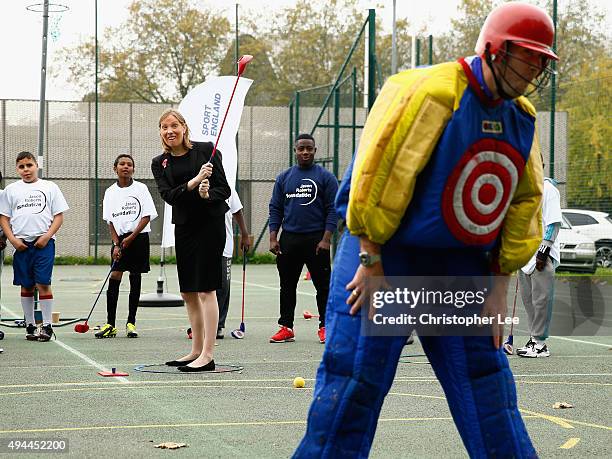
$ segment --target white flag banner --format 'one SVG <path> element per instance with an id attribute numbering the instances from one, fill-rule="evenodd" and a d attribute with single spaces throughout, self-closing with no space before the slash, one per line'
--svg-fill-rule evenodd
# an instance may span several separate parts
<path id="1" fill-rule="evenodd" d="M 174 226 L 172 223 L 172 207 L 168 203 L 164 203 L 163 224 L 162 235 L 162 239 L 161 248 L 167 248 L 174 247 L 175 243 L 174 230 Z"/>
<path id="2" fill-rule="evenodd" d="M 215 145 L 236 80 L 236 76 L 222 76 L 220 77 L 211 77 L 191 90 L 180 103 L 178 109 L 184 117 L 190 130 L 191 140 L 202 142 L 211 142 Z M 253 80 L 240 77 L 223 129 L 223 133 L 217 145 L 217 149 L 221 152 L 224 171 L 230 188 L 235 189 L 237 169 L 237 152 L 235 138 L 237 134 L 246 96 Z M 174 226 L 171 222 L 172 207 L 165 203 L 162 242 L 162 248 L 174 247 Z"/>

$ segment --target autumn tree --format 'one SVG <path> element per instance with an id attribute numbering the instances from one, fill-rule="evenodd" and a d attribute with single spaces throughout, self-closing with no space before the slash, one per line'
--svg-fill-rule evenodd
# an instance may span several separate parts
<path id="1" fill-rule="evenodd" d="M 205 80 L 208 75 L 216 73 L 227 48 L 230 28 L 229 21 L 212 9 L 195 8 L 189 0 L 134 0 L 129 7 L 129 16 L 126 23 L 115 29 L 108 28 L 99 42 L 99 76 L 101 101 L 131 101 L 164 102 L 177 101 L 183 98 L 191 88 Z M 94 47 L 92 40 L 62 51 L 58 59 L 69 72 L 71 80 L 86 92 L 91 92 L 94 80 Z"/>
<path id="2" fill-rule="evenodd" d="M 609 55 L 598 58 L 577 71 L 586 79 L 582 81 L 569 82 L 561 85 L 563 96 L 558 105 L 559 109 L 568 112 L 568 141 L 569 149 L 567 157 L 567 194 L 568 206 L 612 212 L 612 188 L 610 178 L 612 174 L 612 159 L 610 149 L 612 142 L 612 126 L 610 122 L 610 112 L 612 108 L 612 59 Z"/>
<path id="3" fill-rule="evenodd" d="M 239 38 L 239 49 L 240 55 L 248 54 L 253 55 L 254 59 L 247 67 L 243 73 L 243 77 L 252 79 L 253 83 L 247 95 L 246 102 L 247 105 L 277 105 L 284 97 L 278 93 L 278 78 L 269 57 L 269 47 L 264 41 L 260 40 L 249 34 L 242 34 Z M 220 65 L 220 75 L 236 75 L 235 39 L 229 47 L 225 56 Z"/>
<path id="4" fill-rule="evenodd" d="M 271 50 L 271 60 L 279 78 L 277 91 L 287 102 L 295 90 L 329 84 L 334 81 L 347 54 L 365 19 L 365 14 L 356 7 L 356 0 L 332 0 L 315 2 L 303 0 L 299 0 L 294 7 L 284 9 L 272 19 L 272 24 L 265 36 Z M 363 47 L 359 47 L 354 56 L 355 62 L 363 63 Z"/>

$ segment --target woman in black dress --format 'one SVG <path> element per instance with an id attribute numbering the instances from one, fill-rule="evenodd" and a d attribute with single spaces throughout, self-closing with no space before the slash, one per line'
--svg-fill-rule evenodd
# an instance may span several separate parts
<path id="1" fill-rule="evenodd" d="M 225 242 L 225 214 L 228 209 L 226 201 L 232 194 L 223 169 L 219 150 L 212 159 L 213 143 L 190 142 L 189 129 L 183 116 L 176 109 L 168 109 L 160 115 L 159 125 L 161 141 L 164 152 L 153 159 L 151 167 L 162 199 L 172 206 L 172 221 L 175 225 L 175 246 L 180 292 L 185 302 L 192 331 L 192 348 L 189 354 L 165 363 L 170 366 L 177 366 L 180 371 L 211 371 L 215 369 L 213 353 L 218 321 L 218 309 L 216 293 L 222 282 L 221 258 Z"/>

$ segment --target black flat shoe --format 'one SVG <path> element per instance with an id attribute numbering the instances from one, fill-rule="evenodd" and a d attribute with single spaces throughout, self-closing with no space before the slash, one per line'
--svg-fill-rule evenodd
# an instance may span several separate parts
<path id="1" fill-rule="evenodd" d="M 178 367 L 182 366 L 187 365 L 196 360 L 194 359 L 190 359 L 192 360 L 187 360 L 183 361 L 175 360 L 165 362 L 165 365 L 173 367 Z"/>
<path id="2" fill-rule="evenodd" d="M 215 369 L 215 364 L 214 360 L 211 360 L 210 362 L 205 365 L 199 367 L 195 367 L 183 366 L 178 367 L 178 370 L 182 372 L 197 372 L 210 371 L 214 371 Z"/>

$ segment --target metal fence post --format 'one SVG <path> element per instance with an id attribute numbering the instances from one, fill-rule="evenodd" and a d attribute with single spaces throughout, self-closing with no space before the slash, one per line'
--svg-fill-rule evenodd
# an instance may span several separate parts
<path id="1" fill-rule="evenodd" d="M 371 110 L 376 98 L 376 72 L 372 65 L 375 61 L 376 57 L 376 45 L 375 41 L 376 31 L 376 15 L 374 9 L 369 9 L 368 20 L 368 51 L 370 66 L 370 70 L 368 73 L 368 112 Z"/>
<path id="2" fill-rule="evenodd" d="M 356 116 L 357 94 L 357 72 L 356 67 L 353 67 L 352 76 L 352 154 L 356 153 L 355 152 L 356 146 Z"/>
<path id="3" fill-rule="evenodd" d="M 553 72 L 551 78 L 551 97 L 550 120 L 550 134 L 549 157 L 549 165 L 550 177 L 554 179 L 555 175 L 554 167 L 555 165 L 555 122 L 556 100 L 556 61 L 552 60 L 551 64 Z M 555 31 L 557 26 L 557 0 L 553 0 L 553 20 Z M 553 44 L 553 50 L 556 54 L 556 34 L 555 32 Z"/>
<path id="4" fill-rule="evenodd" d="M 337 179 L 339 175 L 339 158 L 340 136 L 340 88 L 339 86 L 334 89 L 334 120 L 333 143 L 333 174 Z"/>

